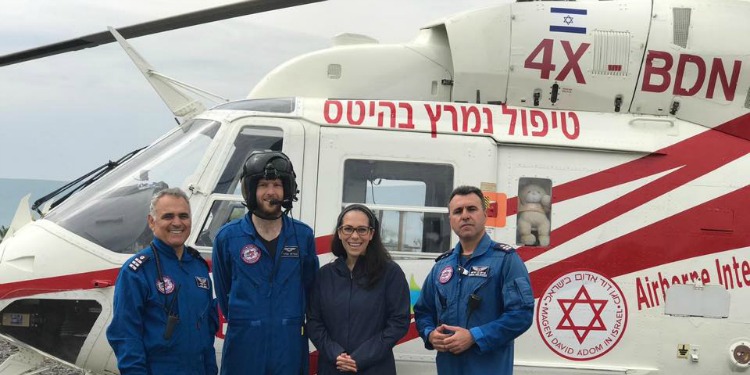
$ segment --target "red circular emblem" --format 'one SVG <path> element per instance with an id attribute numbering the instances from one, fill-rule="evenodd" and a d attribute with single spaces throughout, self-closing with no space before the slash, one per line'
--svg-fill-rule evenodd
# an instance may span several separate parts
<path id="1" fill-rule="evenodd" d="M 536 323 L 541 338 L 554 353 L 566 359 L 577 361 L 587 361 L 603 356 L 618 344 L 627 327 L 628 311 L 624 295 L 617 284 L 611 279 L 589 270 L 578 270 L 563 275 L 552 281 L 542 293 L 537 304 Z"/>
<path id="2" fill-rule="evenodd" d="M 439 278 L 439 283 L 443 284 L 447 283 L 451 278 L 453 274 L 453 267 L 449 265 L 447 265 L 441 270 Z"/>
<path id="3" fill-rule="evenodd" d="M 163 278 L 163 282 L 158 279 L 156 281 L 156 286 L 158 291 L 163 294 L 170 294 L 174 292 L 175 286 L 174 281 L 168 276 L 164 276 Z"/>
<path id="4" fill-rule="evenodd" d="M 241 259 L 247 264 L 254 264 L 260 259 L 261 255 L 260 249 L 256 246 L 252 244 L 247 245 L 241 250 L 240 255 Z"/>

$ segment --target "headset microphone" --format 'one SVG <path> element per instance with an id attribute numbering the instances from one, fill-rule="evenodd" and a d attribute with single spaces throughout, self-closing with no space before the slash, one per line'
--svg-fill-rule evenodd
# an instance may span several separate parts
<path id="1" fill-rule="evenodd" d="M 283 204 L 285 202 L 280 200 L 275 199 L 271 199 L 270 201 L 269 199 L 269 204 L 273 206 L 279 206 Z"/>

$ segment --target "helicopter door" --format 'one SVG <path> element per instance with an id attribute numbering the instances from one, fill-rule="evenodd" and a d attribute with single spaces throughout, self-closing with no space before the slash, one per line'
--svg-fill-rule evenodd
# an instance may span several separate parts
<path id="1" fill-rule="evenodd" d="M 204 205 L 200 215 L 201 221 L 200 231 L 194 230 L 194 244 L 200 251 L 209 254 L 215 237 L 221 226 L 233 220 L 241 217 L 247 212 L 241 192 L 241 179 L 244 162 L 253 151 L 262 150 L 282 151 L 290 157 L 296 170 L 301 170 L 304 135 L 304 130 L 299 121 L 287 119 L 268 119 L 255 117 L 240 119 L 233 127 L 237 129 L 233 136 L 229 137 L 228 141 L 218 148 L 221 155 L 213 169 L 212 184 L 213 188 Z M 298 186 L 302 186 L 301 173 L 297 173 Z M 196 207 L 193 213 L 198 213 Z M 199 222 L 195 221 L 196 227 Z"/>
<path id="2" fill-rule="evenodd" d="M 425 257 L 434 258 L 435 254 L 448 250 L 457 240 L 451 240 L 447 203 L 452 189 L 459 185 L 477 185 L 496 181 L 496 169 L 497 148 L 493 140 L 485 137 L 454 136 L 441 134 L 433 139 L 430 134 L 358 128 L 324 127 L 321 131 L 321 144 L 315 226 L 317 236 L 333 233 L 338 215 L 342 208 L 351 203 L 363 203 L 375 211 L 381 221 L 381 236 L 387 249 L 396 257 L 413 258 Z M 318 249 L 320 253 L 329 249 Z"/>

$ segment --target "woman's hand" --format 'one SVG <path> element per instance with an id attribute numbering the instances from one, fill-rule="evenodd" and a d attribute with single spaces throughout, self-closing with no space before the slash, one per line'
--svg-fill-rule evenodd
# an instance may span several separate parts
<path id="1" fill-rule="evenodd" d="M 346 353 L 343 353 L 338 356 L 336 360 L 336 364 L 337 370 L 344 372 L 352 372 L 357 373 L 357 366 L 355 360 Z"/>

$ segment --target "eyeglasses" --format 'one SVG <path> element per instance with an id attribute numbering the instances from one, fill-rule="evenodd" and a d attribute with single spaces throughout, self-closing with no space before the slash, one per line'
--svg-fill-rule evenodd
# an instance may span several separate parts
<path id="1" fill-rule="evenodd" d="M 341 234 L 349 236 L 353 234 L 356 230 L 356 233 L 360 236 L 364 236 L 370 233 L 373 229 L 372 227 L 361 226 L 357 227 L 350 226 L 346 225 L 348 226 L 340 226 L 338 229 Z"/>

